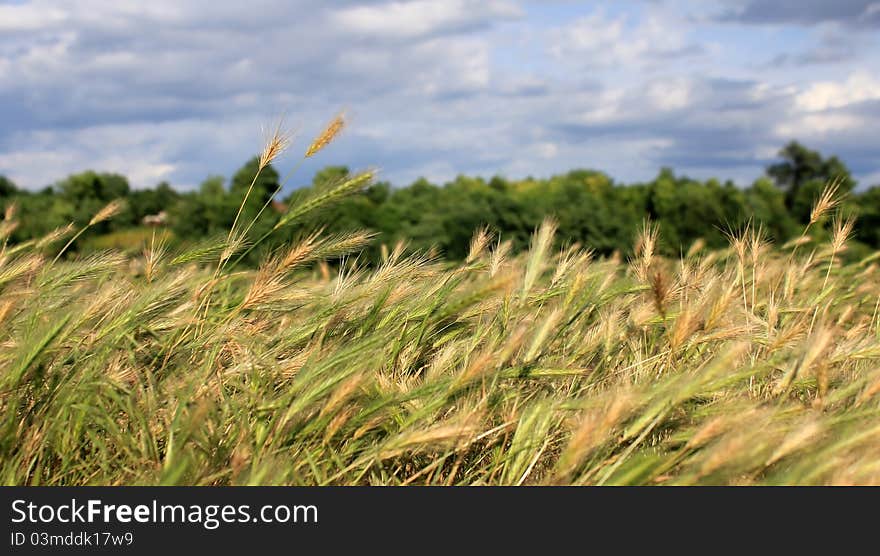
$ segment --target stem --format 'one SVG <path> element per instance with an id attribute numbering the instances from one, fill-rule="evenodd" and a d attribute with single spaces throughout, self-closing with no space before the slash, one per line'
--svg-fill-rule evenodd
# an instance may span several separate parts
<path id="1" fill-rule="evenodd" d="M 254 186 L 256 181 L 261 173 L 264 166 L 259 166 L 243 199 L 239 207 L 235 218 L 227 236 L 226 245 L 224 251 L 229 248 L 237 223 L 243 211 L 245 205 Z M 206 291 L 204 301 L 204 319 L 206 319 L 210 305 L 210 300 L 213 286 L 225 264 L 225 260 L 222 252 L 217 266 L 210 282 L 208 291 Z M 201 328 L 202 320 L 197 320 L 197 334 Z M 196 311 L 197 319 L 202 307 L 200 304 Z"/>
<path id="2" fill-rule="evenodd" d="M 833 264 L 835 255 L 836 255 L 836 250 L 832 250 L 831 256 L 823 283 L 822 291 L 824 291 L 827 285 L 827 284 Z"/>
<path id="3" fill-rule="evenodd" d="M 231 227 L 229 233 L 227 237 L 227 247 L 228 245 L 244 207 L 254 186 L 257 179 L 261 173 L 263 167 L 261 166 L 255 174 L 243 200 L 238 209 L 238 211 Z"/>
<path id="4" fill-rule="evenodd" d="M 291 169 L 272 194 L 267 200 L 258 212 L 257 214 L 242 234 L 246 236 L 252 227 L 277 194 L 282 190 L 286 183 L 296 170 L 301 166 L 305 159 L 302 159 Z"/>
<path id="5" fill-rule="evenodd" d="M 245 230 L 243 235 L 246 235 L 263 212 L 275 197 L 283 188 L 295 172 L 301 166 L 305 159 L 304 157 L 291 169 L 279 184 L 275 191 L 264 204 L 253 220 Z M 230 271 L 259 244 L 278 228 L 277 225 L 267 232 L 235 259 L 229 268 Z"/>
<path id="6" fill-rule="evenodd" d="M 832 250 L 831 256 L 823 283 L 823 286 L 820 295 L 824 292 L 828 281 L 833 264 L 835 255 L 836 255 L 836 250 Z M 812 317 L 811 322 L 809 329 L 808 334 L 811 334 L 814 326 L 818 311 L 818 305 L 814 309 L 814 313 Z"/>
<path id="7" fill-rule="evenodd" d="M 744 263 L 741 259 L 739 265 L 741 285 L 743 300 L 744 307 L 744 311 L 746 315 L 746 325 L 747 327 L 749 322 L 748 315 L 748 306 L 745 280 Z"/>
<path id="8" fill-rule="evenodd" d="M 54 265 L 71 244 L 75 242 L 75 240 L 79 238 L 91 225 L 86 225 L 69 240 L 52 261 L 52 265 Z"/>
<path id="9" fill-rule="evenodd" d="M 272 228 L 260 237 L 257 241 L 252 244 L 232 262 L 229 268 L 230 271 L 236 267 L 238 263 L 252 251 L 257 245 L 263 241 L 278 228 Z"/>
<path id="10" fill-rule="evenodd" d="M 753 259 L 753 266 L 752 289 L 752 308 L 753 313 L 756 305 L 756 293 L 757 271 L 757 263 L 756 259 Z"/>

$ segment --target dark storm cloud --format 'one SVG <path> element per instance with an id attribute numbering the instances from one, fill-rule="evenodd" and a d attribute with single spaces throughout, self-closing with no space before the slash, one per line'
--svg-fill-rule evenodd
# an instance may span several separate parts
<path id="1" fill-rule="evenodd" d="M 721 19 L 746 23 L 769 24 L 801 24 L 808 25 L 831 22 L 855 26 L 874 27 L 880 26 L 880 5 L 874 0 L 749 0 L 741 8 L 727 12 Z"/>

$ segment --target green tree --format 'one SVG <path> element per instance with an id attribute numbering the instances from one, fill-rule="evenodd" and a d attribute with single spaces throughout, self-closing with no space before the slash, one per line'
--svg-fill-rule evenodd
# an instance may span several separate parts
<path id="1" fill-rule="evenodd" d="M 168 211 L 177 201 L 180 196 L 167 182 L 162 182 L 153 189 L 145 189 L 132 191 L 129 197 L 129 205 L 132 216 L 132 225 L 139 225 L 144 216 L 156 214 L 162 211 Z"/>
<path id="2" fill-rule="evenodd" d="M 855 232 L 855 238 L 859 241 L 873 248 L 880 248 L 880 186 L 873 186 L 851 199 L 846 208 L 851 211 L 857 214 L 857 218 Z"/>
<path id="3" fill-rule="evenodd" d="M 48 217 L 56 226 L 72 221 L 78 225 L 84 225 L 109 202 L 118 199 L 127 199 L 131 193 L 127 179 L 123 175 L 108 173 L 99 173 L 89 170 L 81 173 L 71 175 L 57 184 L 58 194 L 53 196 L 53 202 Z M 99 234 L 131 225 L 130 208 L 126 208 L 124 212 L 115 218 L 98 223 L 89 230 L 90 235 Z"/>
<path id="4" fill-rule="evenodd" d="M 8 198 L 20 193 L 17 187 L 11 180 L 4 176 L 0 174 L 0 198 Z"/>
<path id="5" fill-rule="evenodd" d="M 763 229 L 774 242 L 781 244 L 794 235 L 797 231 L 799 225 L 785 205 L 785 193 L 774 185 L 772 181 L 765 177 L 755 181 L 752 186 L 745 191 L 745 200 L 746 204 L 745 215 L 751 216 L 756 224 L 761 225 Z"/>
<path id="6" fill-rule="evenodd" d="M 252 189 L 247 202 L 249 207 L 260 207 L 274 195 L 278 188 L 280 176 L 271 164 L 259 171 L 259 157 L 255 156 L 243 165 L 234 175 L 231 181 L 230 192 L 232 196 L 240 201 L 243 200 L 248 190 Z"/>
<path id="7" fill-rule="evenodd" d="M 821 190 L 825 183 L 831 180 L 840 180 L 841 191 L 849 191 L 855 186 L 855 182 L 846 166 L 835 156 L 825 159 L 816 151 L 810 150 L 796 141 L 792 141 L 780 150 L 779 155 L 783 160 L 767 168 L 767 174 L 775 180 L 777 186 L 785 190 L 786 194 L 785 201 L 786 207 L 802 221 L 808 218 L 808 213 L 817 189 Z"/>
<path id="8" fill-rule="evenodd" d="M 228 229 L 234 217 L 234 208 L 224 187 L 225 179 L 221 176 L 211 176 L 201 183 L 198 191 L 188 193 L 182 196 L 170 209 L 170 220 L 174 231 L 177 236 L 184 239 L 197 239 L 206 235 L 217 234 Z"/>

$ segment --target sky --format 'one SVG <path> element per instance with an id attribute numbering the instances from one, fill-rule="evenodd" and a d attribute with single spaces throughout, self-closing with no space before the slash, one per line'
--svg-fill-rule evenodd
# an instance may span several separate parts
<path id="1" fill-rule="evenodd" d="M 731 179 L 745 186 L 760 176 L 784 144 L 793 139 L 845 162 L 863 186 L 880 184 L 880 2 L 869 0 L 628 0 L 611 2 L 484 0 L 339 1 L 93 0 L 0 0 L 0 172 L 26 189 L 38 189 L 85 169 L 123 173 L 138 189 L 166 181 L 181 189 L 193 188 L 210 175 L 228 176 L 262 148 L 266 131 L 280 119 L 294 135 L 291 150 L 275 164 L 282 174 L 294 169 L 314 135 L 342 109 L 349 123 L 338 140 L 297 169 L 288 187 L 306 184 L 317 169 L 331 164 L 380 169 L 381 178 L 403 186 L 422 176 L 439 183 L 461 174 L 546 177 L 576 168 L 599 169 L 622 183 L 651 180 L 664 165 L 690 177 Z"/>

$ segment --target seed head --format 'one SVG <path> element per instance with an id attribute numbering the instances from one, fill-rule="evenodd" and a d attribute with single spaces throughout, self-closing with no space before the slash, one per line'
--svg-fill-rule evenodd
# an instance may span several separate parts
<path id="1" fill-rule="evenodd" d="M 832 239 L 832 248 L 835 253 L 841 250 L 852 234 L 855 222 L 854 217 L 850 216 L 843 219 L 838 217 L 834 220 Z"/>
<path id="2" fill-rule="evenodd" d="M 259 167 L 261 170 L 283 153 L 289 147 L 291 136 L 290 132 L 283 128 L 283 121 L 279 121 L 273 132 L 267 136 L 266 143 L 260 156 Z"/>
<path id="3" fill-rule="evenodd" d="M 94 215 L 88 225 L 91 226 L 107 220 L 115 216 L 121 212 L 125 205 L 123 200 L 119 199 L 115 199 L 109 203 Z"/>
<path id="4" fill-rule="evenodd" d="M 810 225 L 814 224 L 824 215 L 838 205 L 839 201 L 837 194 L 841 181 L 837 178 L 828 183 L 813 207 L 810 216 Z"/>
<path id="5" fill-rule="evenodd" d="M 345 125 L 344 113 L 340 113 L 332 120 L 318 136 L 309 147 L 305 155 L 306 158 L 312 157 L 329 144 L 341 132 Z"/>

